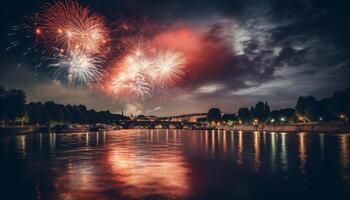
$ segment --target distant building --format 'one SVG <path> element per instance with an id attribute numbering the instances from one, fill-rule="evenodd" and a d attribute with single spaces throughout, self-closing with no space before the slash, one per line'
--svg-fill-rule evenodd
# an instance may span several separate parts
<path id="1" fill-rule="evenodd" d="M 181 122 L 196 122 L 199 120 L 197 119 L 205 118 L 207 117 L 207 113 L 198 113 L 194 114 L 190 114 L 177 116 L 163 117 L 159 118 L 160 121 L 164 121 Z"/>
<path id="2" fill-rule="evenodd" d="M 159 118 L 158 117 L 154 116 L 147 116 L 143 115 L 139 115 L 133 118 L 134 121 L 155 121 Z"/>

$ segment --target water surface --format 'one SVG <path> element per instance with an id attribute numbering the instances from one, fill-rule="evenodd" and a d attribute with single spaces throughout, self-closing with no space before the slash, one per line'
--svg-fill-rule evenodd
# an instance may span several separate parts
<path id="1" fill-rule="evenodd" d="M 98 133 L 52 134 L 38 134 L 0 137 L 0 189 L 3 199 L 120 199 L 124 200 L 149 199 L 187 199 L 191 200 L 250 199 L 350 199 L 350 134 L 294 133 L 255 133 L 204 131 L 169 130 L 123 130 L 114 132 Z"/>

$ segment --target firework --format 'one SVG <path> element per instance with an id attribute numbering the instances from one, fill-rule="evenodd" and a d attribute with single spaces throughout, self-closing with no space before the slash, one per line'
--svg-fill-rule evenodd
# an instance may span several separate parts
<path id="1" fill-rule="evenodd" d="M 27 65 L 32 66 L 36 69 L 41 67 L 45 63 L 47 54 L 46 50 L 43 46 L 42 43 L 38 42 L 38 34 L 41 30 L 35 30 L 37 15 L 32 16 L 25 16 L 25 21 L 19 25 L 15 25 L 11 27 L 12 31 L 7 35 L 11 41 L 9 45 L 6 50 L 21 51 L 21 55 L 24 57 L 23 61 L 25 61 Z M 19 67 L 23 64 L 19 62 L 18 67 Z"/>
<path id="2" fill-rule="evenodd" d="M 102 61 L 96 57 L 91 56 L 79 50 L 73 50 L 75 51 L 70 51 L 68 55 L 62 54 L 57 55 L 57 62 L 50 66 L 57 68 L 55 71 L 55 78 L 62 77 L 66 77 L 69 83 L 75 83 L 82 84 L 89 83 L 97 81 L 101 78 L 103 71 L 101 65 Z"/>
<path id="3" fill-rule="evenodd" d="M 127 56 L 126 56 L 121 64 L 121 68 L 120 71 L 114 79 L 113 82 L 113 86 L 114 94 L 118 96 L 126 95 L 130 96 L 134 96 L 138 98 L 143 98 L 146 96 L 151 96 L 152 85 L 149 78 L 147 71 L 151 69 L 152 65 L 152 61 L 145 56 L 144 52 L 139 50 L 135 50 Z"/>
<path id="4" fill-rule="evenodd" d="M 114 94 L 120 97 L 120 96 L 127 95 L 128 98 L 133 97 L 140 98 L 144 98 L 147 96 L 151 96 L 151 86 L 144 76 L 140 75 L 135 76 L 137 77 L 131 78 L 125 78 L 125 79 L 120 77 L 115 79 L 113 83 L 113 86 Z M 122 75 L 120 76 L 124 76 L 126 75 Z"/>
<path id="5" fill-rule="evenodd" d="M 163 86 L 170 85 L 174 84 L 176 82 L 185 74 L 183 70 L 184 64 L 185 66 L 186 61 L 182 53 L 181 52 L 173 51 L 167 50 L 169 51 L 160 51 L 154 58 L 152 74 L 151 75 L 154 80 L 159 84 Z"/>
<path id="6" fill-rule="evenodd" d="M 41 60 L 37 66 L 49 66 L 53 68 L 54 77 L 68 82 L 69 84 L 86 84 L 95 83 L 101 80 L 105 72 L 103 65 L 111 56 L 109 51 L 114 49 L 109 47 L 111 41 L 118 42 L 118 52 L 114 54 L 117 56 L 115 68 L 109 69 L 112 75 L 108 74 L 102 79 L 107 81 L 105 85 L 109 93 L 112 91 L 116 96 L 130 98 L 132 97 L 141 98 L 152 96 L 152 93 L 158 89 L 163 89 L 178 83 L 185 74 L 184 69 L 186 62 L 184 55 L 180 52 L 171 50 L 164 51 L 157 49 L 159 47 L 153 38 L 149 42 L 141 36 L 131 38 L 121 37 L 121 39 L 111 40 L 109 30 L 106 26 L 103 18 L 93 13 L 86 7 L 81 6 L 76 0 L 68 0 L 58 1 L 46 4 L 41 12 L 32 17 L 30 21 L 22 26 L 13 26 L 13 32 L 9 36 L 15 38 L 15 32 L 24 32 L 29 33 L 26 37 L 26 42 L 30 41 L 31 45 L 23 54 L 23 56 L 31 57 L 36 61 Z M 11 49 L 22 44 L 17 40 L 13 40 L 8 48 Z M 125 23 L 121 28 L 126 30 L 130 27 Z M 162 48 L 166 48 L 163 44 Z"/>
<path id="7" fill-rule="evenodd" d="M 139 98 L 139 97 L 143 98 L 147 96 L 152 96 L 152 92 L 157 88 L 162 88 L 174 85 L 185 74 L 183 70 L 186 60 L 181 52 L 168 50 L 166 51 L 158 51 L 148 43 L 138 38 L 130 41 L 130 39 L 126 41 L 127 52 L 122 61 L 117 64 L 118 72 L 113 79 L 112 84 L 113 92 L 117 97 L 132 96 Z"/>
<path id="8" fill-rule="evenodd" d="M 62 52 L 63 51 L 79 50 L 91 54 L 105 54 L 105 47 L 109 40 L 109 34 L 102 18 L 96 15 L 91 13 L 89 9 L 81 6 L 74 0 L 68 1 L 56 2 L 51 4 L 47 4 L 43 12 L 38 17 L 38 24 L 35 30 L 35 34 L 46 40 L 50 41 L 55 48 Z"/>

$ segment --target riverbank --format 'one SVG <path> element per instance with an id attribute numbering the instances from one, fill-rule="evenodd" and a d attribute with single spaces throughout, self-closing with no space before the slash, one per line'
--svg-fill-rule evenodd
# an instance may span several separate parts
<path id="1" fill-rule="evenodd" d="M 254 131 L 277 132 L 305 132 L 328 133 L 350 133 L 350 124 L 334 123 L 329 123 L 311 124 L 302 123 L 298 124 L 264 124 L 254 125 L 250 124 L 236 125 L 223 125 L 211 127 L 201 128 L 196 128 L 199 130 L 207 130 L 216 129 L 230 131 L 243 131 L 250 132 Z M 47 128 L 42 126 L 25 126 L 23 127 L 0 127 L 0 136 L 14 135 L 29 134 L 39 132 L 48 132 Z M 97 129 L 95 130 L 95 126 L 88 128 L 77 128 L 57 129 L 54 131 L 61 133 L 86 132 L 93 131 L 117 130 L 121 128 L 119 126 L 118 129 Z M 139 128 L 142 129 L 150 129 L 148 128 Z M 189 127 L 185 129 L 190 129 Z"/>
<path id="2" fill-rule="evenodd" d="M 13 135 L 28 134 L 38 132 L 42 129 L 42 127 L 32 126 L 25 126 L 23 127 L 0 127 L 0 136 Z"/>
<path id="3" fill-rule="evenodd" d="M 309 124 L 302 123 L 298 124 L 270 124 L 248 125 L 224 125 L 218 126 L 215 128 L 228 131 L 256 131 L 277 132 L 324 132 L 329 133 L 327 132 L 338 133 L 350 133 L 350 124 L 329 123 L 315 124 Z"/>

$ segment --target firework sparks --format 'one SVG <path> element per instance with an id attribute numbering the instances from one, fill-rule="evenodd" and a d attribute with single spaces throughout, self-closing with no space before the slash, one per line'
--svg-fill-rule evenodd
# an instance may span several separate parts
<path id="1" fill-rule="evenodd" d="M 171 51 L 167 50 L 169 51 L 162 52 L 164 51 L 159 52 L 154 58 L 154 63 L 153 67 L 154 69 L 152 72 L 151 76 L 155 79 L 157 83 L 163 85 L 161 86 L 171 85 L 178 81 L 185 73 L 184 74 L 183 68 L 186 62 L 185 58 L 181 52 Z"/>
<path id="2" fill-rule="evenodd" d="M 78 50 L 72 51 L 67 55 L 61 54 L 57 56 L 58 62 L 50 65 L 53 67 L 56 67 L 55 74 L 55 78 L 63 76 L 67 78 L 69 83 L 76 83 L 80 84 L 89 83 L 96 81 L 100 79 L 103 71 L 101 66 L 102 62 L 100 59 L 88 55 Z"/>
<path id="3" fill-rule="evenodd" d="M 110 31 L 105 24 L 103 18 L 93 13 L 86 7 L 81 6 L 76 0 L 64 0 L 46 4 L 42 11 L 30 18 L 31 20 L 21 26 L 13 26 L 13 32 L 8 36 L 15 38 L 16 33 L 27 32 L 26 40 L 30 41 L 30 45 L 23 54 L 23 56 L 31 57 L 36 61 L 41 60 L 37 66 L 49 66 L 54 68 L 54 77 L 66 81 L 70 84 L 78 85 L 96 83 L 102 80 L 102 76 L 106 75 L 103 64 L 110 58 L 113 48 L 108 48 L 112 41 L 110 38 Z M 109 94 L 113 91 L 113 94 L 119 98 L 130 98 L 134 97 L 139 98 L 151 97 L 153 92 L 166 87 L 173 86 L 180 81 L 185 74 L 184 68 L 186 63 L 185 55 L 181 52 L 170 50 L 162 51 L 156 48 L 167 48 L 156 43 L 154 39 L 146 40 L 141 36 L 131 38 L 123 37 L 119 40 L 113 40 L 118 42 L 117 64 L 113 68 L 108 70 L 112 72 L 111 75 L 107 74 L 103 79 Z M 9 50 L 18 46 L 21 44 L 18 40 L 14 40 L 7 49 Z M 128 29 L 128 26 L 124 24 L 121 28 Z M 31 56 L 33 52 L 35 56 Z"/>
<path id="4" fill-rule="evenodd" d="M 29 64 L 36 69 L 40 68 L 44 64 L 46 60 L 45 55 L 47 55 L 46 50 L 41 43 L 39 43 L 37 39 L 40 38 L 41 30 L 35 28 L 36 25 L 37 15 L 29 17 L 30 16 L 25 16 L 25 21 L 20 25 L 16 25 L 12 26 L 12 32 L 8 34 L 11 41 L 9 46 L 5 50 L 15 50 L 15 48 L 18 50 L 25 49 L 21 53 L 24 58 L 25 62 L 33 62 Z M 22 66 L 23 63 L 18 63 L 18 67 Z"/>
<path id="5" fill-rule="evenodd" d="M 160 87 L 172 86 L 185 74 L 183 70 L 186 60 L 181 52 L 173 51 L 169 50 L 165 51 L 157 51 L 149 45 L 150 44 L 139 39 L 135 40 L 128 40 L 127 45 L 127 53 L 121 62 L 117 64 L 118 72 L 112 82 L 113 93 L 118 97 L 128 96 L 127 97 L 133 96 L 139 98 L 143 98 L 147 96 L 152 96 L 152 93 L 155 88 Z"/>
<path id="6" fill-rule="evenodd" d="M 152 85 L 149 80 L 148 74 L 146 72 L 150 69 L 152 65 L 152 61 L 151 61 L 146 57 L 144 52 L 140 50 L 134 50 L 136 51 L 131 51 L 130 55 L 126 56 L 123 61 L 121 65 L 121 69 L 117 76 L 114 78 L 113 85 L 114 95 L 121 96 L 125 94 L 129 94 L 138 98 L 143 98 L 146 96 L 151 96 Z"/>
<path id="7" fill-rule="evenodd" d="M 114 80 L 113 84 L 114 94 L 120 97 L 120 96 L 124 95 L 128 95 L 127 97 L 145 98 L 147 96 L 151 96 L 151 86 L 144 76 L 140 75 L 139 75 L 135 77 L 131 79 L 132 78 L 124 78 L 118 77 L 118 78 Z M 120 76 L 126 76 L 124 75 L 126 74 L 122 75 Z"/>
<path id="8" fill-rule="evenodd" d="M 109 34 L 102 18 L 94 14 L 91 14 L 90 10 L 81 6 L 74 0 L 71 1 L 57 2 L 46 5 L 43 13 L 39 14 L 38 19 L 38 26 L 35 30 L 36 35 L 41 36 L 45 39 L 52 41 L 53 45 L 60 51 L 78 49 L 90 54 L 105 54 L 105 46 L 109 40 Z"/>

